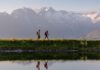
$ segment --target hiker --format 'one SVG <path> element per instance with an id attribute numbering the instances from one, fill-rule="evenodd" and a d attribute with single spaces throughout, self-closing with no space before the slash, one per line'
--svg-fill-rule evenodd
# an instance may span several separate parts
<path id="1" fill-rule="evenodd" d="M 48 39 L 48 34 L 49 36 L 48 31 L 49 30 L 45 31 L 44 36 L 45 34 L 45 39 Z"/>
<path id="2" fill-rule="evenodd" d="M 40 29 L 36 32 L 37 36 L 37 39 L 40 39 Z"/>

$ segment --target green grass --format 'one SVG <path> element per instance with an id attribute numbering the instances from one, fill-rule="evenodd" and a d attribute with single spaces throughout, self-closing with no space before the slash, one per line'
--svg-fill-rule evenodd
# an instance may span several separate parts
<path id="1" fill-rule="evenodd" d="M 40 40 L 24 39 L 19 39 L 21 40 L 15 39 L 6 39 L 4 40 L 0 40 L 0 50 L 12 50 L 16 49 L 27 50 L 47 50 L 47 51 L 51 50 L 55 51 L 56 50 L 78 50 L 78 52 L 45 52 L 47 53 L 43 52 L 27 53 L 28 52 L 20 53 L 0 53 L 0 60 L 25 60 L 40 59 L 67 59 L 71 60 L 76 59 L 100 59 L 100 53 L 99 55 L 100 51 L 99 52 L 100 48 L 100 41 L 98 40 L 86 40 L 88 41 L 84 40 L 70 40 L 66 39 L 62 40 Z"/>
<path id="2" fill-rule="evenodd" d="M 99 41 L 91 40 L 87 40 L 89 41 L 83 40 L 66 40 L 68 39 L 62 40 L 31 40 L 33 39 L 27 40 L 22 40 L 24 39 L 20 40 L 14 39 L 15 40 L 11 39 L 13 40 L 0 40 L 0 49 L 79 49 L 84 47 L 85 48 L 100 48 L 100 41 L 98 40 Z"/>

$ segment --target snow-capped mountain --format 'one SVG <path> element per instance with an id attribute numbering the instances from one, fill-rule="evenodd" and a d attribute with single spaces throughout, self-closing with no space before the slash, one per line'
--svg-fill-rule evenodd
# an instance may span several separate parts
<path id="1" fill-rule="evenodd" d="M 83 14 L 83 16 L 89 17 L 92 21 L 94 23 L 100 23 L 100 13 L 96 12 L 91 12 Z"/>
<path id="2" fill-rule="evenodd" d="M 80 13 L 70 12 L 63 10 L 59 10 L 59 11 L 52 8 L 42 7 L 44 8 L 41 8 L 38 12 L 34 12 L 36 11 L 29 8 L 22 8 L 14 10 L 11 14 L 5 13 L 0 13 L 0 38 L 35 38 L 36 36 L 37 35 L 35 34 L 38 29 L 42 30 L 41 31 L 42 38 L 43 36 L 44 38 L 43 34 L 44 36 L 44 31 L 47 30 L 49 31 L 50 37 L 51 38 L 78 38 L 82 37 L 87 36 L 87 34 L 94 30 L 96 30 L 100 28 L 100 13 L 97 12 L 93 13 L 89 12 L 91 13 Z"/>

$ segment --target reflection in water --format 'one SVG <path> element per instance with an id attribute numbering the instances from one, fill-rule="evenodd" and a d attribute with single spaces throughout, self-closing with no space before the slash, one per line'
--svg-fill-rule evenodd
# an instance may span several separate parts
<path id="1" fill-rule="evenodd" d="M 36 68 L 39 70 L 40 70 L 40 61 L 37 61 Z M 48 62 L 47 60 L 44 64 L 44 68 L 47 70 L 48 68 Z"/>
<path id="2" fill-rule="evenodd" d="M 81 60 L 78 60 L 74 61 L 76 60 L 70 61 L 36 61 L 32 60 L 34 61 L 0 61 L 0 70 L 100 70 L 100 61 L 98 60 L 99 61 L 93 60 L 89 60 L 83 61 L 84 60 L 79 61 Z"/>
<path id="3" fill-rule="evenodd" d="M 47 70 L 48 68 L 48 62 L 45 62 L 44 66 Z"/>
<path id="4" fill-rule="evenodd" d="M 40 61 L 38 61 L 36 67 L 38 70 L 40 70 Z"/>

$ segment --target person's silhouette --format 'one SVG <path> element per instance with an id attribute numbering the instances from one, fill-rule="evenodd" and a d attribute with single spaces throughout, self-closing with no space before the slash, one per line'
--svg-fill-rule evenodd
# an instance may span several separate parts
<path id="1" fill-rule="evenodd" d="M 36 32 L 37 36 L 37 39 L 40 39 L 40 29 Z"/>
<path id="2" fill-rule="evenodd" d="M 44 36 L 45 34 L 45 39 L 48 39 L 48 35 L 49 35 L 48 31 L 49 30 L 45 31 Z"/>

